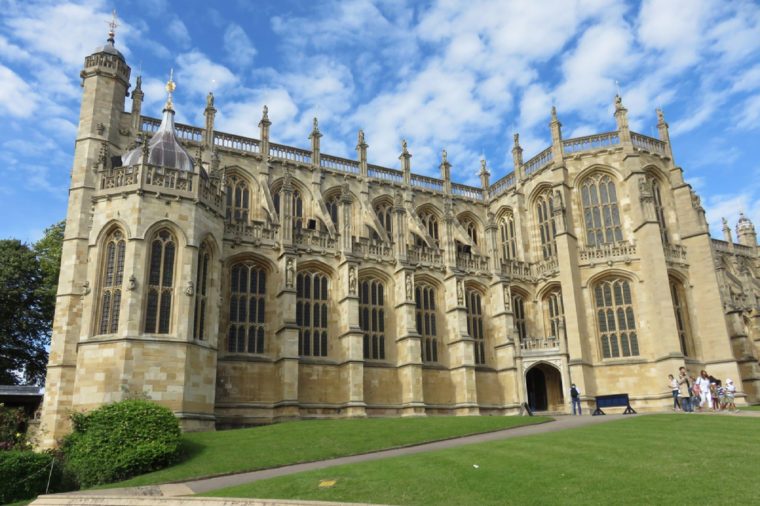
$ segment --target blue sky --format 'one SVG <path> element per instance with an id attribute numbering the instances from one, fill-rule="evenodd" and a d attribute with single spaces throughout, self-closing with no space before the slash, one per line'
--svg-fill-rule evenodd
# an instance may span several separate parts
<path id="1" fill-rule="evenodd" d="M 115 42 L 136 74 L 143 74 L 144 114 L 159 116 L 169 69 L 175 69 L 177 120 L 201 126 L 206 92 L 215 91 L 218 130 L 257 137 L 262 105 L 269 105 L 272 141 L 307 147 L 312 117 L 319 116 L 323 152 L 353 158 L 357 129 L 365 129 L 371 163 L 397 168 L 401 138 L 408 139 L 413 171 L 437 176 L 440 150 L 447 148 L 454 180 L 476 184 L 480 156 L 487 158 L 493 182 L 511 169 L 512 134 L 519 131 L 527 160 L 549 144 L 549 113 L 555 103 L 566 138 L 615 129 L 612 101 L 619 86 L 634 131 L 655 136 L 655 107 L 662 107 L 670 125 L 676 161 L 702 198 L 714 236 L 721 236 L 719 221 L 725 215 L 733 224 L 742 210 L 760 226 L 760 49 L 760 3 L 747 1 L 681 0 L 630 2 L 607 0 L 406 2 L 402 0 L 274 1 L 205 1 L 133 0 L 27 1 L 0 0 L 0 236 L 36 240 L 46 226 L 64 218 L 80 97 L 79 74 L 85 56 L 105 40 L 111 10 L 116 8 L 120 22 Z"/>

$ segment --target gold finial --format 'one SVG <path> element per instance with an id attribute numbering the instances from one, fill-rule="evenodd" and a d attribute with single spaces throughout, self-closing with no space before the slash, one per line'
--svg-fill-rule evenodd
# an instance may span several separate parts
<path id="1" fill-rule="evenodd" d="M 165 109 L 169 110 L 173 110 L 173 93 L 176 89 L 176 85 L 173 79 L 173 67 L 170 71 L 170 78 L 166 84 L 165 88 L 167 92 L 167 99 Z"/>
<path id="2" fill-rule="evenodd" d="M 114 42 L 116 28 L 118 27 L 116 10 L 114 9 L 112 12 L 112 19 L 106 23 L 109 25 L 108 41 Z"/>

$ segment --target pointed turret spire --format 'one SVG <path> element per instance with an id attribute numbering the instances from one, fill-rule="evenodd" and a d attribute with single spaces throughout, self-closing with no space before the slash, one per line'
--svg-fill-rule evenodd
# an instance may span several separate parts
<path id="1" fill-rule="evenodd" d="M 173 67 L 170 71 L 170 76 L 165 86 L 167 93 L 167 98 L 166 103 L 164 107 L 164 111 L 169 111 L 174 112 L 173 105 L 173 93 L 176 89 L 176 85 L 173 79 Z"/>

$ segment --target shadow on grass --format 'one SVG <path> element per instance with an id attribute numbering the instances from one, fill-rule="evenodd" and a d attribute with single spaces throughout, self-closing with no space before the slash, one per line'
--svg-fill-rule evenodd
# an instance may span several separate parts
<path id="1" fill-rule="evenodd" d="M 174 464 L 178 464 L 190 459 L 197 457 L 203 453 L 207 446 L 198 442 L 188 440 L 184 438 L 183 439 L 180 446 L 180 454 L 178 459 Z"/>

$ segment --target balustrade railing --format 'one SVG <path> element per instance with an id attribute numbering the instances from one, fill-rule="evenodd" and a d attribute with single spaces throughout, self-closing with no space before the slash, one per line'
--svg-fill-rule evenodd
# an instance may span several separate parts
<path id="1" fill-rule="evenodd" d="M 620 139 L 617 131 L 563 140 L 563 150 L 565 154 L 570 154 L 597 149 L 620 145 Z"/>
<path id="2" fill-rule="evenodd" d="M 483 192 L 481 188 L 466 185 L 457 183 L 452 183 L 451 187 L 452 189 L 452 194 L 475 200 L 479 201 L 483 201 Z"/>
<path id="3" fill-rule="evenodd" d="M 673 244 L 669 244 L 664 246 L 664 250 L 666 261 L 674 263 L 682 264 L 686 264 L 686 248 L 680 245 Z"/>
<path id="4" fill-rule="evenodd" d="M 501 261 L 501 270 L 502 274 L 511 278 L 523 280 L 530 280 L 532 276 L 530 264 L 517 260 L 507 259 Z"/>
<path id="5" fill-rule="evenodd" d="M 418 174 L 411 174 L 411 184 L 416 187 L 438 192 L 444 192 L 443 180 L 438 179 Z"/>
<path id="6" fill-rule="evenodd" d="M 266 227 L 263 223 L 255 222 L 245 223 L 225 222 L 225 234 L 234 237 L 238 237 L 249 240 L 258 239 L 273 241 L 277 239 L 277 229 Z"/>
<path id="7" fill-rule="evenodd" d="M 192 192 L 193 188 L 193 174 L 188 172 L 176 169 L 147 165 L 149 166 L 145 166 L 144 181 L 146 187 L 155 187 L 188 192 Z"/>
<path id="8" fill-rule="evenodd" d="M 319 248 L 325 250 L 335 250 L 337 243 L 337 239 L 332 237 L 326 232 L 317 230 L 299 229 L 294 235 L 294 243 L 299 246 L 309 248 Z"/>
<path id="9" fill-rule="evenodd" d="M 282 145 L 270 143 L 269 148 L 269 155 L 273 158 L 307 164 L 311 164 L 311 152 L 309 151 Z"/>
<path id="10" fill-rule="evenodd" d="M 136 185 L 140 183 L 140 173 L 139 166 L 133 166 L 131 167 L 120 167 L 107 170 L 101 173 L 100 184 L 100 189 L 103 190 L 116 189 L 132 185 Z"/>
<path id="11" fill-rule="evenodd" d="M 515 185 L 515 173 L 511 172 L 500 179 L 493 184 L 489 188 L 489 192 L 491 199 L 503 193 Z"/>
<path id="12" fill-rule="evenodd" d="M 360 171 L 359 161 L 347 159 L 329 155 L 321 154 L 320 157 L 320 166 L 325 168 L 348 173 L 358 174 Z"/>
<path id="13" fill-rule="evenodd" d="M 386 168 L 374 165 L 368 165 L 368 175 L 374 178 L 388 181 L 398 183 L 403 183 L 403 173 L 402 171 Z"/>
<path id="14" fill-rule="evenodd" d="M 552 274 L 558 272 L 559 265 L 557 257 L 550 257 L 539 262 L 534 265 L 535 274 L 537 278 L 538 277 Z"/>
<path id="15" fill-rule="evenodd" d="M 409 261 L 417 263 L 424 263 L 434 265 L 442 265 L 443 262 L 441 249 L 429 248 L 422 246 L 415 246 L 409 248 L 407 252 L 407 257 Z"/>
<path id="16" fill-rule="evenodd" d="M 549 336 L 547 337 L 527 337 L 520 342 L 521 349 L 525 351 L 558 351 L 560 347 L 559 339 L 555 336 Z"/>
<path id="17" fill-rule="evenodd" d="M 214 132 L 214 145 L 220 148 L 251 153 L 260 153 L 260 140 L 220 132 Z"/>
<path id="18" fill-rule="evenodd" d="M 465 253 L 457 253 L 456 260 L 457 267 L 469 271 L 488 271 L 488 258 L 483 256 Z"/>
<path id="19" fill-rule="evenodd" d="M 579 255 L 580 261 L 585 262 L 616 260 L 629 260 L 636 255 L 636 247 L 635 243 L 625 241 L 616 243 L 603 244 L 586 248 L 580 250 Z"/>
<path id="20" fill-rule="evenodd" d="M 659 154 L 665 154 L 665 142 L 661 141 L 657 139 L 633 132 L 631 132 L 631 139 L 633 146 L 639 149 Z"/>
<path id="21" fill-rule="evenodd" d="M 382 241 L 378 241 L 362 238 L 353 243 L 353 253 L 368 257 L 391 258 L 393 257 L 393 246 Z"/>
<path id="22" fill-rule="evenodd" d="M 524 163 L 524 169 L 526 176 L 528 176 L 538 171 L 546 166 L 553 161 L 553 155 L 551 146 Z"/>

